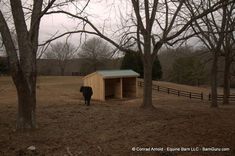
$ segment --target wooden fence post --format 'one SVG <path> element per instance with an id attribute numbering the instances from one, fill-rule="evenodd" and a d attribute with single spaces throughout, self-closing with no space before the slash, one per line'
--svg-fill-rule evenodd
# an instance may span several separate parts
<path id="1" fill-rule="evenodd" d="M 201 100 L 203 100 L 203 93 L 201 93 Z"/>
<path id="2" fill-rule="evenodd" d="M 180 96 L 180 90 L 178 90 L 178 96 Z"/>
<path id="3" fill-rule="evenodd" d="M 211 99 L 211 95 L 210 92 L 208 97 L 209 99 L 208 98 L 209 102 Z"/>
<path id="4" fill-rule="evenodd" d="M 190 93 L 189 96 L 191 100 L 192 94 L 191 96 L 191 92 L 189 92 Z"/>
<path id="5" fill-rule="evenodd" d="M 169 94 L 170 93 L 170 89 L 168 87 L 167 89 L 167 93 Z"/>

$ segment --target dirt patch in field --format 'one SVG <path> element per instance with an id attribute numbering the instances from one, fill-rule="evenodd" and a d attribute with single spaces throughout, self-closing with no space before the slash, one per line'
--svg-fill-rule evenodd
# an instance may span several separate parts
<path id="1" fill-rule="evenodd" d="M 79 87 L 82 83 L 80 77 L 44 77 L 39 79 L 38 88 L 37 118 L 38 126 L 36 130 L 24 133 L 15 130 L 17 104 L 16 93 L 11 81 L 4 80 L 4 84 L 9 88 L 0 94 L 0 155 L 18 155 L 23 154 L 29 146 L 36 146 L 36 155 L 57 156 L 82 155 L 86 156 L 107 155 L 118 155 L 122 156 L 129 155 L 164 155 L 191 156 L 210 155 L 233 156 L 235 148 L 235 105 L 221 106 L 217 109 L 210 108 L 208 101 L 192 100 L 178 97 L 161 93 L 154 93 L 154 106 L 157 108 L 153 110 L 144 110 L 139 108 L 141 102 L 141 98 L 120 100 L 110 100 L 106 102 L 92 101 L 92 105 L 88 107 L 83 104 L 82 98 L 79 92 Z M 230 152 L 146 152 L 132 151 L 134 146 L 135 150 L 148 149 L 150 147 L 162 147 L 165 149 L 168 147 L 200 147 L 198 148 L 207 147 L 230 148 Z"/>

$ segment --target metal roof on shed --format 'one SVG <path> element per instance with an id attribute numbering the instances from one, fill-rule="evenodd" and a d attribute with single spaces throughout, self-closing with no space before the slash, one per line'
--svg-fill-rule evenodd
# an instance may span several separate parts
<path id="1" fill-rule="evenodd" d="M 132 70 L 101 70 L 96 72 L 101 75 L 101 76 L 105 78 L 120 77 L 138 77 L 139 75 L 139 74 Z"/>

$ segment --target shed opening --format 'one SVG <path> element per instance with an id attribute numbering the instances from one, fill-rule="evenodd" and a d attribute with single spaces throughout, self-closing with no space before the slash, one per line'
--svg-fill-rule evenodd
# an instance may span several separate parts
<path id="1" fill-rule="evenodd" d="M 122 98 L 121 87 L 121 79 L 119 78 L 114 78 L 110 79 L 105 79 L 105 99 L 116 98 Z"/>
<path id="2" fill-rule="evenodd" d="M 140 75 L 132 70 L 104 70 L 102 71 L 97 71 L 88 75 L 83 78 L 84 80 L 84 85 L 92 87 L 93 91 L 92 99 L 101 100 L 105 100 L 113 98 L 115 99 L 130 98 L 137 97 L 137 77 Z"/>

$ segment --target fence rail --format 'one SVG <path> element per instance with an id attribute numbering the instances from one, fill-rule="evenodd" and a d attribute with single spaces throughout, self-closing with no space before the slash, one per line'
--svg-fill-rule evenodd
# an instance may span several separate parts
<path id="1" fill-rule="evenodd" d="M 173 88 L 165 87 L 154 84 L 152 86 L 152 90 L 155 90 L 159 92 L 163 92 L 169 94 L 177 95 L 178 96 L 187 97 L 191 99 L 207 100 L 211 101 L 211 94 L 204 94 L 203 92 L 199 93 L 187 91 L 175 89 Z M 234 94 L 230 94 L 229 99 L 229 101 L 235 101 L 235 96 Z M 223 101 L 223 95 L 218 95 L 217 98 L 218 101 Z M 138 81 L 138 86 L 142 87 L 144 86 L 144 82 L 140 81 Z"/>
<path id="2" fill-rule="evenodd" d="M 235 101 L 235 95 L 234 94 L 230 94 L 228 98 L 230 102 L 231 101 Z M 217 100 L 219 101 L 223 101 L 223 99 L 224 95 L 217 95 Z M 208 95 L 208 100 L 211 101 L 211 94 Z"/>
<path id="3" fill-rule="evenodd" d="M 199 93 L 186 91 L 176 89 L 167 87 L 160 86 L 155 84 L 153 84 L 152 87 L 153 90 L 157 90 L 159 92 L 163 92 L 169 94 L 171 94 L 179 96 L 187 97 L 191 99 L 198 99 L 203 100 L 204 98 L 204 97 L 203 93 Z M 138 85 L 141 87 L 145 86 L 144 85 L 144 82 L 140 81 L 138 81 Z"/>

